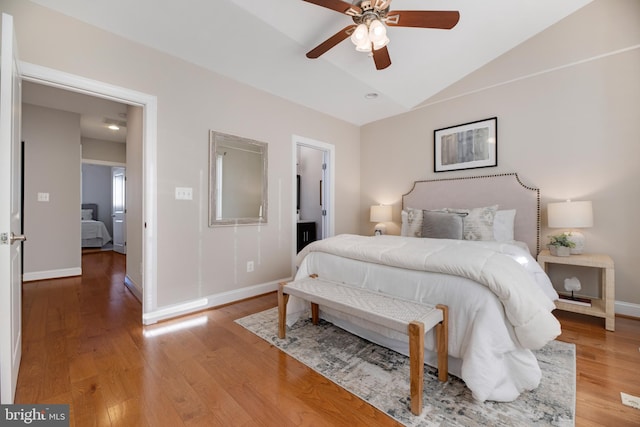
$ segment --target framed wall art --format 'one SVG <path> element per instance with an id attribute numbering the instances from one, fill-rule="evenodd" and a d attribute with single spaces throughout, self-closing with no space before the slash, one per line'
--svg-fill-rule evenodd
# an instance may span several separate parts
<path id="1" fill-rule="evenodd" d="M 434 130 L 434 172 L 440 172 L 497 166 L 497 117 L 486 119 L 440 129 Z"/>

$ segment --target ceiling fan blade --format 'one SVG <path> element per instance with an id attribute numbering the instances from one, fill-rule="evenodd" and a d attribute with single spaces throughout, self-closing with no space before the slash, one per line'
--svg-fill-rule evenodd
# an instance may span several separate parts
<path id="1" fill-rule="evenodd" d="M 332 36 L 310 51 L 306 54 L 307 58 L 313 59 L 317 58 L 347 38 L 351 35 L 356 26 L 357 25 L 349 25 L 338 32 Z"/>
<path id="2" fill-rule="evenodd" d="M 451 29 L 458 23 L 460 15 L 458 11 L 391 11 L 385 19 L 385 23 L 390 26 L 411 27 L 427 28 L 446 29 Z"/>
<path id="3" fill-rule="evenodd" d="M 359 15 L 362 13 L 362 9 L 359 7 L 350 3 L 340 0 L 304 0 L 304 1 L 342 13 L 352 16 Z"/>
<path id="4" fill-rule="evenodd" d="M 385 46 L 377 50 L 373 50 L 373 57 L 375 64 L 377 70 L 381 70 L 386 68 L 391 65 L 391 62 L 387 47 Z"/>

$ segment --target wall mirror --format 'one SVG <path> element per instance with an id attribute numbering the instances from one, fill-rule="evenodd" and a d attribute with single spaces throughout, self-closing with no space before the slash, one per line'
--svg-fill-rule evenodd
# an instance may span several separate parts
<path id="1" fill-rule="evenodd" d="M 267 164 L 268 152 L 266 143 L 214 131 L 210 131 L 209 157 L 209 226 L 247 225 L 267 223 Z"/>

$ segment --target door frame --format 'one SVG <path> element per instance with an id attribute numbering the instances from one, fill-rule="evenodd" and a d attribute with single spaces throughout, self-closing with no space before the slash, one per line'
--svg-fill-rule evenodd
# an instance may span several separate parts
<path id="1" fill-rule="evenodd" d="M 143 108 L 143 126 L 142 145 L 143 159 L 142 164 L 143 223 L 139 225 L 143 228 L 142 255 L 143 260 L 142 277 L 143 296 L 142 301 L 142 324 L 154 323 L 148 320 L 147 313 L 151 313 L 157 309 L 157 135 L 157 96 L 148 94 L 34 64 L 21 61 L 20 65 L 23 80 L 122 103 Z"/>
<path id="2" fill-rule="evenodd" d="M 323 202 L 327 213 L 323 218 L 323 235 L 321 238 L 332 237 L 335 233 L 335 146 L 328 143 L 297 135 L 292 135 L 292 174 L 291 178 L 292 188 L 292 199 L 291 210 L 292 216 L 296 211 L 297 189 L 297 147 L 302 146 L 322 151 L 327 166 L 324 172 L 323 193 Z M 296 238 L 297 235 L 296 230 L 297 224 L 293 215 L 292 227 L 292 271 L 294 276 L 296 270 L 295 263 L 297 243 Z"/>

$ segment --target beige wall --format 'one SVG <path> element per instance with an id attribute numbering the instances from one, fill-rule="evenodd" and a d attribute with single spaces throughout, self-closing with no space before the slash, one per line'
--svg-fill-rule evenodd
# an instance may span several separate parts
<path id="1" fill-rule="evenodd" d="M 541 189 L 543 216 L 542 242 L 554 231 L 546 228 L 546 203 L 570 198 L 593 201 L 595 226 L 584 231 L 587 251 L 611 254 L 616 264 L 616 311 L 634 310 L 640 316 L 640 267 L 636 248 L 640 233 L 635 217 L 640 208 L 639 181 L 640 135 L 638 128 L 640 109 L 640 2 L 633 0 L 598 0 L 442 92 L 413 112 L 367 125 L 362 128 L 361 184 L 361 233 L 371 234 L 373 227 L 367 220 L 367 207 L 376 203 L 394 203 L 395 225 L 388 228 L 391 233 L 398 233 L 401 195 L 409 191 L 414 180 L 518 171 L 523 181 Z M 433 129 L 498 116 L 498 167 L 457 172 L 433 173 Z"/>
<path id="2" fill-rule="evenodd" d="M 23 118 L 22 138 L 25 142 L 24 223 L 27 240 L 24 246 L 24 268 L 25 280 L 81 274 L 80 223 L 79 211 L 81 194 L 80 185 L 80 115 L 27 104 L 22 105 Z M 38 201 L 38 193 L 49 193 L 49 202 Z"/>
<path id="3" fill-rule="evenodd" d="M 82 157 L 83 161 L 95 161 L 117 163 L 125 164 L 127 160 L 126 153 L 126 144 L 110 141 L 98 140 L 91 138 L 81 137 L 82 151 Z"/>
<path id="4" fill-rule="evenodd" d="M 157 193 L 158 263 L 157 304 L 159 308 L 205 296 L 216 295 L 259 284 L 267 283 L 291 276 L 294 248 L 293 223 L 295 219 L 292 135 L 298 135 L 335 145 L 336 163 L 335 232 L 357 232 L 359 225 L 359 139 L 359 128 L 233 81 L 190 64 L 74 20 L 26 1 L 8 0 L 2 2 L 2 10 L 14 16 L 21 60 L 156 96 L 158 101 L 157 188 L 146 189 Z M 208 133 L 210 129 L 267 142 L 269 146 L 269 223 L 259 228 L 254 226 L 214 228 L 207 227 L 207 205 Z M 175 187 L 192 187 L 194 196 L 193 202 L 174 200 Z M 255 272 L 246 273 L 246 261 L 255 262 Z"/>

